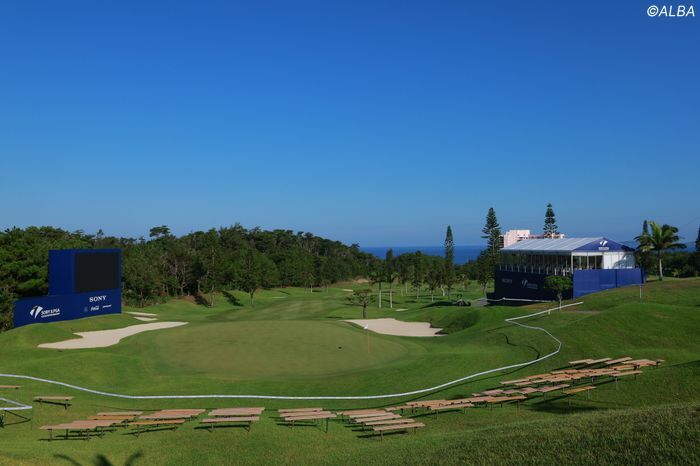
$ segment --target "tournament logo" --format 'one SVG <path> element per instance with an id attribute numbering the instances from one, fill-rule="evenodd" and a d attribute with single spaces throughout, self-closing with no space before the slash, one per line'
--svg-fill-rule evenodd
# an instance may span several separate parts
<path id="1" fill-rule="evenodd" d="M 30 316 L 34 318 L 35 319 L 38 317 L 43 309 L 41 306 L 35 305 L 30 311 Z"/>

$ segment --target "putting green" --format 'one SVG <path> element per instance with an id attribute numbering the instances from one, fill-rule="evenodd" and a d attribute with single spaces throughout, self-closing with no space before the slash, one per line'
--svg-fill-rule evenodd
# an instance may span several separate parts
<path id="1" fill-rule="evenodd" d="M 157 356 L 161 362 L 188 373 L 200 373 L 222 379 L 234 380 L 283 378 L 290 379 L 314 376 L 332 376 L 379 367 L 409 358 L 411 344 L 372 335 L 368 346 L 368 337 L 362 330 L 353 329 L 348 323 L 309 321 L 260 321 L 222 322 L 192 325 L 153 334 L 153 348 L 164 349 Z"/>

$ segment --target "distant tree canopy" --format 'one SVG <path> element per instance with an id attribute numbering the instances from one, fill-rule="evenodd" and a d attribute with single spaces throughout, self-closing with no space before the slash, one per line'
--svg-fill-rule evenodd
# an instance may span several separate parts
<path id="1" fill-rule="evenodd" d="M 126 303 L 142 306 L 176 296 L 199 294 L 207 295 L 211 305 L 216 292 L 234 289 L 242 290 L 249 294 L 252 302 L 256 289 L 278 286 L 319 286 L 334 282 L 367 276 L 369 270 L 375 269 L 383 262 L 370 254 L 361 252 L 357 245 L 349 246 L 308 233 L 285 230 L 264 231 L 258 228 L 246 229 L 238 224 L 234 226 L 193 232 L 177 238 L 166 225 L 150 228 L 149 239 L 108 237 L 101 232 L 92 236 L 81 231 L 71 232 L 51 227 L 13 228 L 0 232 L 0 330 L 11 327 L 13 301 L 23 297 L 46 295 L 48 291 L 48 250 L 53 249 L 82 248 L 122 248 L 123 296 Z"/>

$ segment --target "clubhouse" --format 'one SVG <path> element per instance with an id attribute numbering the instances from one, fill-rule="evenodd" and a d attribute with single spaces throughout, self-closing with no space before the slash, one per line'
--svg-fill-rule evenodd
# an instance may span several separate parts
<path id="1" fill-rule="evenodd" d="M 633 249 L 627 246 L 603 237 L 584 237 L 582 238 L 554 238 L 522 240 L 501 249 L 501 261 L 495 272 L 495 286 L 494 299 L 502 299 L 545 300 L 554 299 L 554 293 L 544 287 L 544 279 L 550 275 L 570 276 L 574 285 L 567 298 L 576 297 L 602 290 L 643 283 L 643 275 L 641 269 L 637 267 Z"/>

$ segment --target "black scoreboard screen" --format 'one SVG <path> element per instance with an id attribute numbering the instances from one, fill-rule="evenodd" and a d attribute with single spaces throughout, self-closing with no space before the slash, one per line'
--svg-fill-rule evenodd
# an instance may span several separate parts
<path id="1" fill-rule="evenodd" d="M 80 252 L 75 254 L 75 292 L 79 293 L 104 290 L 120 289 L 119 252 Z"/>

